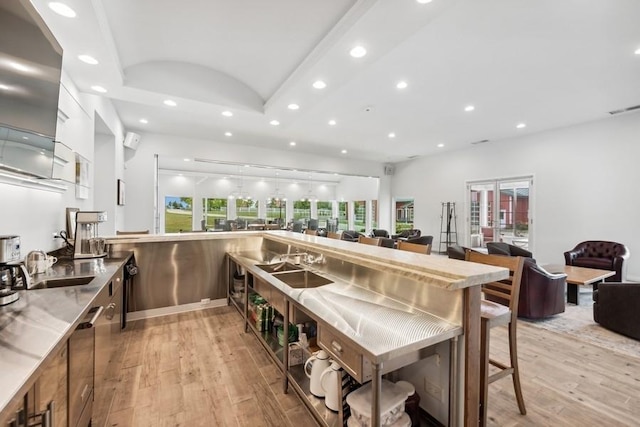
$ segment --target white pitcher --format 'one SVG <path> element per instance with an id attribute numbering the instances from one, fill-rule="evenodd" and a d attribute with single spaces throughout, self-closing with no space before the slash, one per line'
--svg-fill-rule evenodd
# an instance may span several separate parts
<path id="1" fill-rule="evenodd" d="M 310 380 L 310 392 L 317 397 L 324 397 L 325 393 L 320 382 L 320 378 L 324 370 L 330 366 L 329 354 L 323 350 L 319 350 L 312 355 L 306 362 L 304 366 L 304 370 L 307 376 Z"/>
<path id="2" fill-rule="evenodd" d="M 320 377 L 320 383 L 325 393 L 325 404 L 327 408 L 333 411 L 338 411 L 341 404 L 339 397 L 339 387 L 341 386 L 343 370 L 337 362 L 332 361 L 331 365 L 323 371 Z"/>

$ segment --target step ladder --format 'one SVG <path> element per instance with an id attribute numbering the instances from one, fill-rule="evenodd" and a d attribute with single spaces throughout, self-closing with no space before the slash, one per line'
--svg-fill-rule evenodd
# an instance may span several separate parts
<path id="1" fill-rule="evenodd" d="M 455 202 L 442 202 L 441 225 L 439 253 L 447 253 L 447 248 L 454 244 L 458 244 L 457 231 L 457 218 L 455 210 Z"/>

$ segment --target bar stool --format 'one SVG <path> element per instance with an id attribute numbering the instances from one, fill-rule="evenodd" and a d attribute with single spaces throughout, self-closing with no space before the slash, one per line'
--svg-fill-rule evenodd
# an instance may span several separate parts
<path id="1" fill-rule="evenodd" d="M 526 415 L 526 410 L 521 388 L 519 373 L 517 353 L 517 336 L 516 332 L 519 295 L 524 261 L 524 257 L 515 257 L 496 255 L 488 255 L 467 249 L 465 256 L 467 261 L 508 268 L 510 272 L 510 278 L 497 282 L 492 282 L 482 285 L 482 291 L 485 297 L 481 302 L 481 344 L 480 352 L 481 356 L 480 367 L 480 426 L 486 426 L 487 416 L 488 385 L 493 382 L 508 375 L 512 376 L 515 394 L 521 415 Z M 490 358 L 490 328 L 501 325 L 508 325 L 510 364 L 508 365 Z M 499 371 L 489 376 L 489 364 L 497 367 Z"/>
<path id="2" fill-rule="evenodd" d="M 315 229 L 312 230 L 307 228 L 304 232 L 304 234 L 309 235 L 317 236 L 318 235 L 318 231 Z"/>
<path id="3" fill-rule="evenodd" d="M 360 235 L 358 238 L 358 243 L 359 243 L 376 246 L 380 246 L 381 242 L 379 238 L 373 238 Z"/>
<path id="4" fill-rule="evenodd" d="M 425 244 L 427 245 L 422 244 L 412 243 L 405 241 L 397 241 L 397 249 L 407 251 L 424 254 L 429 255 L 431 252 L 431 244 Z"/>
<path id="5" fill-rule="evenodd" d="M 328 231 L 327 233 L 327 237 L 331 239 L 334 239 L 341 240 L 341 234 L 339 233 L 332 232 Z"/>

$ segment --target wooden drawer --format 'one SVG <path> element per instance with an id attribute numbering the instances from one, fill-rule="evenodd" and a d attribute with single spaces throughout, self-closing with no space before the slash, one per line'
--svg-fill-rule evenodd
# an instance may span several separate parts
<path id="1" fill-rule="evenodd" d="M 338 362 L 344 369 L 360 383 L 366 382 L 372 378 L 371 371 L 371 366 L 370 362 L 358 349 L 328 327 L 322 325 L 318 325 L 318 344 L 323 348 L 331 355 L 331 358 Z"/>

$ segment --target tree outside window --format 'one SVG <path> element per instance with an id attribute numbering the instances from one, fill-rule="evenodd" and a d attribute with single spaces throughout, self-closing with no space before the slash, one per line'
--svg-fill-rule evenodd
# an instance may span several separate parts
<path id="1" fill-rule="evenodd" d="M 297 220 L 306 219 L 310 218 L 311 214 L 311 202 L 303 200 L 294 201 L 294 210 L 293 217 L 294 221 Z"/>
<path id="2" fill-rule="evenodd" d="M 193 204 L 193 199 L 190 197 L 165 196 L 165 233 L 172 233 L 184 231 L 191 231 L 192 229 L 193 212 L 192 208 Z"/>
<path id="3" fill-rule="evenodd" d="M 227 216 L 227 204 L 228 202 L 226 198 L 203 198 L 203 217 L 205 220 L 205 228 L 217 228 L 218 222 L 226 220 Z"/>
<path id="4" fill-rule="evenodd" d="M 317 201 L 317 215 L 319 222 L 319 227 L 323 228 L 327 228 L 327 220 L 332 217 L 332 201 Z"/>

